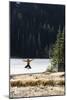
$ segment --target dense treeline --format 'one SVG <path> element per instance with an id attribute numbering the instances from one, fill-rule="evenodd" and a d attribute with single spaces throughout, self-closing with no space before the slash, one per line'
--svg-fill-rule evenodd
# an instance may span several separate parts
<path id="1" fill-rule="evenodd" d="M 28 57 L 33 58 L 31 57 L 36 58 L 48 58 L 49 56 L 49 52 L 52 46 L 55 42 L 57 37 L 57 33 L 59 26 L 60 25 L 61 25 L 61 29 L 62 31 L 65 24 L 65 7 L 62 5 L 51 5 L 37 4 L 33 3 L 35 4 L 30 3 L 30 4 L 25 3 L 21 3 L 11 2 L 10 5 L 10 51 L 11 49 L 10 54 L 11 57 L 23 58 Z"/>

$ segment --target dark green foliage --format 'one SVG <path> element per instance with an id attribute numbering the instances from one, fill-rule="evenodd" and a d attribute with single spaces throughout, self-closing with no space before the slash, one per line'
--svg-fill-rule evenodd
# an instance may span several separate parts
<path id="1" fill-rule="evenodd" d="M 53 47 L 52 54 L 52 65 L 55 66 L 61 63 L 64 63 L 64 29 L 63 29 L 62 33 L 59 26 L 59 31 L 58 32 L 56 41 Z"/>

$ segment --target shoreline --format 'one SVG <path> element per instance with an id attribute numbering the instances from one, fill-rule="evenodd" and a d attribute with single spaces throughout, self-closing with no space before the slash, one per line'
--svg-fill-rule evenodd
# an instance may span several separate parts
<path id="1" fill-rule="evenodd" d="M 10 96 L 11 98 L 16 97 L 24 97 L 39 96 L 43 96 L 58 95 L 64 95 L 65 93 L 65 82 L 64 77 L 65 79 L 64 74 L 64 72 L 52 72 L 54 73 L 48 72 L 44 72 L 42 73 L 38 73 L 34 74 L 30 73 L 32 74 L 26 74 L 22 75 L 24 74 L 18 75 L 12 75 L 12 78 L 10 80 Z"/>

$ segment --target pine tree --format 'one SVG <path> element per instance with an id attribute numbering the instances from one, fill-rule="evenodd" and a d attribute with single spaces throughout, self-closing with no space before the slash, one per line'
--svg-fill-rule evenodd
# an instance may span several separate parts
<path id="1" fill-rule="evenodd" d="M 59 30 L 57 35 L 57 39 L 54 45 L 52 52 L 53 52 L 52 55 L 52 66 L 55 67 L 57 67 L 55 66 L 61 64 L 59 63 L 64 63 L 64 28 L 62 33 L 59 26 Z"/>

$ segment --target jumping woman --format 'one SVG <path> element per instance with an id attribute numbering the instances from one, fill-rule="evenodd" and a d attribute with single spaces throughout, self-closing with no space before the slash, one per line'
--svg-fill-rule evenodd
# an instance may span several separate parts
<path id="1" fill-rule="evenodd" d="M 27 60 L 24 60 L 22 61 L 27 62 L 27 65 L 24 67 L 27 68 L 31 69 L 30 62 L 33 61 L 28 58 Z"/>

